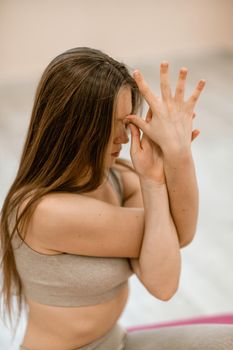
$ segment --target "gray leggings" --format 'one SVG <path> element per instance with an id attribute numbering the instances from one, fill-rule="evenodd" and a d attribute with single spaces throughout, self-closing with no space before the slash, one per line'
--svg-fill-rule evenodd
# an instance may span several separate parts
<path id="1" fill-rule="evenodd" d="M 105 336 L 89 344 L 74 350 L 233 350 L 233 325 L 225 325 L 219 324 L 218 325 L 210 324 L 177 326 L 158 329 L 128 332 L 119 325 L 117 323 Z M 21 346 L 20 350 L 30 350 Z"/>

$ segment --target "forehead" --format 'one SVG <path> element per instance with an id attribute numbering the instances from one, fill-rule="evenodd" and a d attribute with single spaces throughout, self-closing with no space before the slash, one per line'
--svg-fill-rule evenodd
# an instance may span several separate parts
<path id="1" fill-rule="evenodd" d="M 128 115 L 132 113 L 132 95 L 131 88 L 128 86 L 124 86 L 126 87 L 121 88 L 118 94 L 117 101 L 116 99 L 116 104 L 115 117 L 118 119 L 122 119 L 126 117 Z"/>

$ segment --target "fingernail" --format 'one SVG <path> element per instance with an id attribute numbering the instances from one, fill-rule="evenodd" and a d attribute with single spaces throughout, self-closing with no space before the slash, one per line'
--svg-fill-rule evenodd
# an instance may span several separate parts
<path id="1" fill-rule="evenodd" d="M 187 74 L 188 70 L 186 67 L 182 67 L 180 70 L 180 73 L 183 74 Z"/>
<path id="2" fill-rule="evenodd" d="M 161 64 L 162 67 L 168 67 L 168 63 L 169 65 L 168 61 L 162 61 Z"/>
<path id="3" fill-rule="evenodd" d="M 139 70 L 134 70 L 133 75 L 137 77 L 137 76 L 141 75 L 140 74 Z"/>
<path id="4" fill-rule="evenodd" d="M 206 84 L 206 80 L 202 79 L 201 78 L 200 82 L 199 82 L 201 86 L 204 86 Z"/>

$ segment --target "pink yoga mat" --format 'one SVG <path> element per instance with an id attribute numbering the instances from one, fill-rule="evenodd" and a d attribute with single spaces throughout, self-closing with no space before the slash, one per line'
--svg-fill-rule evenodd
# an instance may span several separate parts
<path id="1" fill-rule="evenodd" d="M 181 325 L 200 324 L 206 324 L 210 323 L 221 324 L 233 324 L 233 314 L 220 314 L 222 315 L 203 316 L 192 318 L 166 322 L 150 324 L 146 325 L 140 325 L 131 327 L 127 327 L 128 332 L 134 331 L 150 329 L 153 329 L 165 327 L 169 327 Z"/>

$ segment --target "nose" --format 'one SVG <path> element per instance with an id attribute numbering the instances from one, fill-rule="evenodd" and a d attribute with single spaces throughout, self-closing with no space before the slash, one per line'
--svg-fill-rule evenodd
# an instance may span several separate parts
<path id="1" fill-rule="evenodd" d="M 117 134 L 114 139 L 114 143 L 119 144 L 125 144 L 129 142 L 129 138 L 128 135 L 127 130 L 124 125 L 123 125 L 120 130 L 118 130 Z"/>

